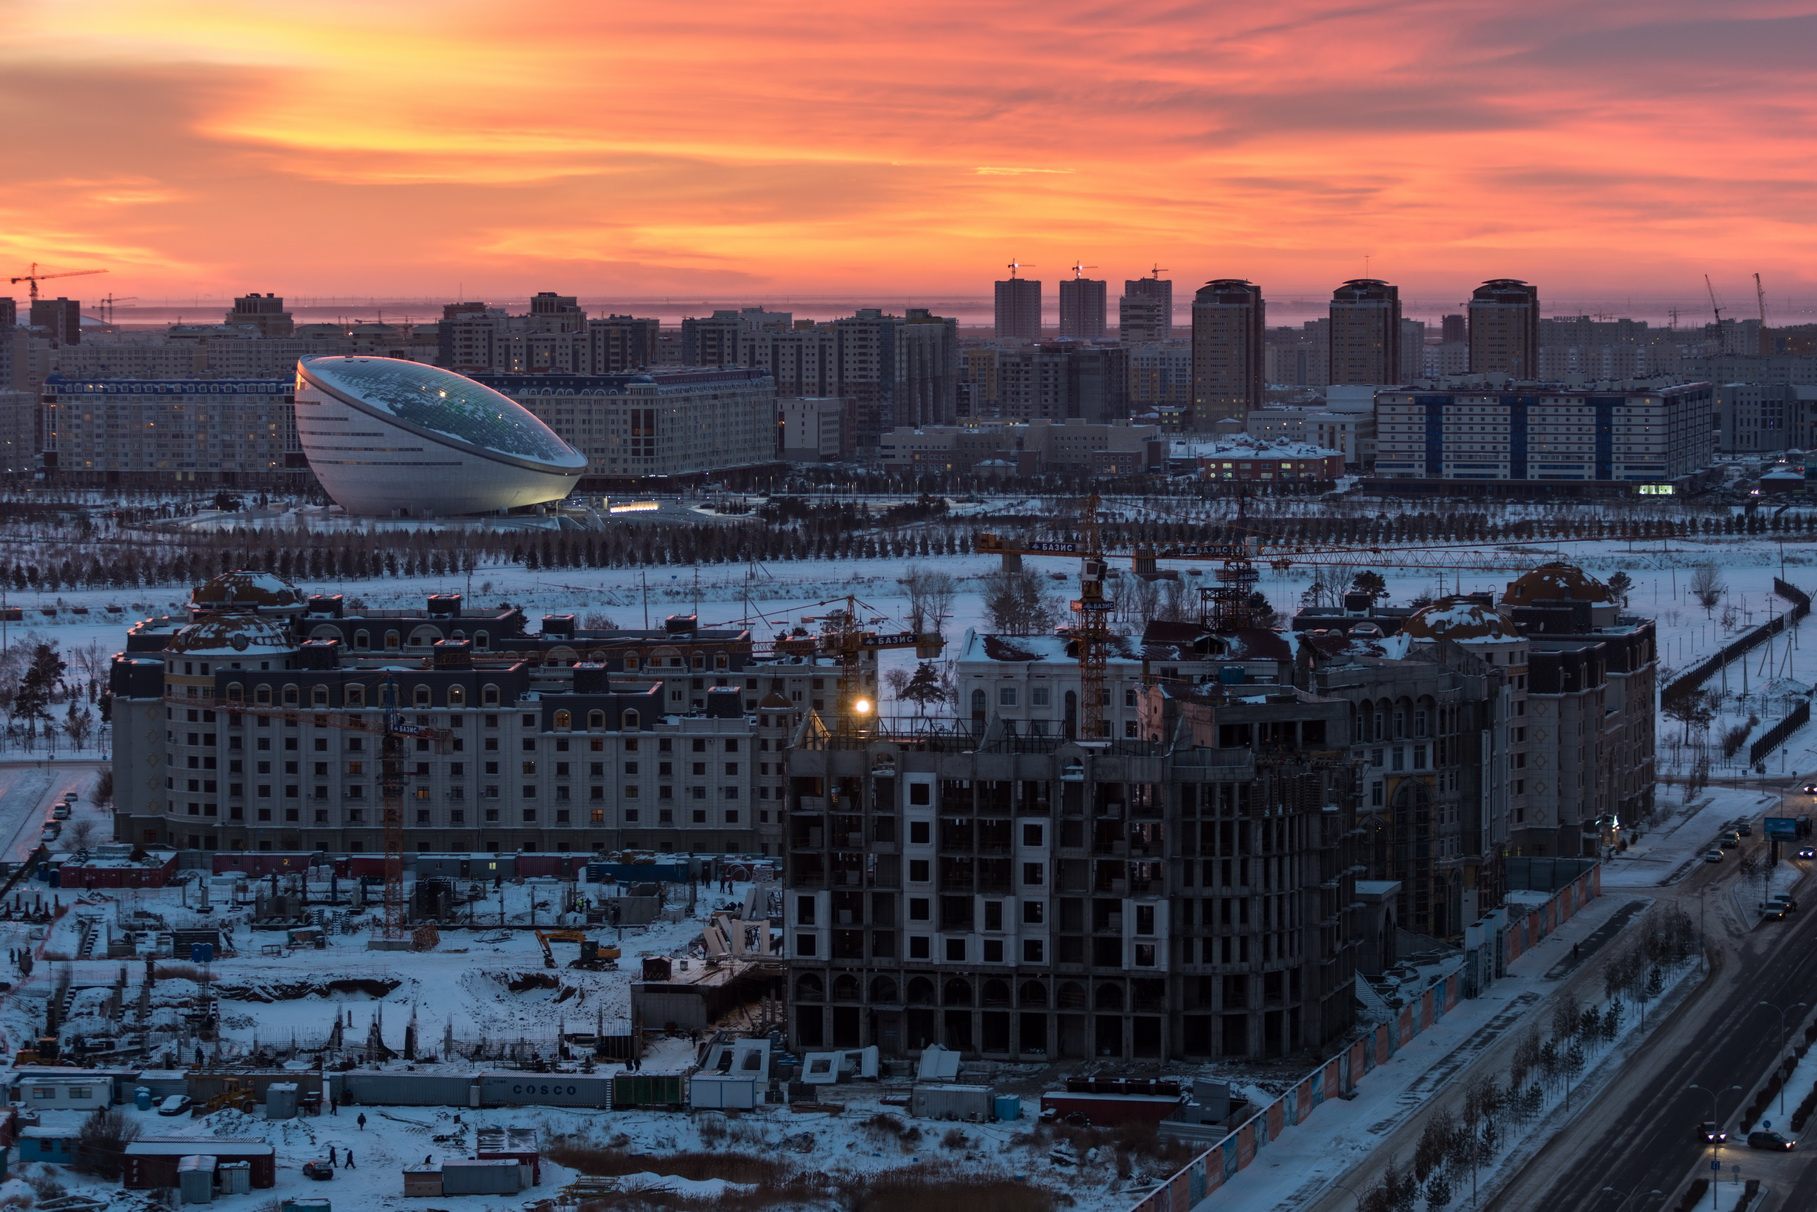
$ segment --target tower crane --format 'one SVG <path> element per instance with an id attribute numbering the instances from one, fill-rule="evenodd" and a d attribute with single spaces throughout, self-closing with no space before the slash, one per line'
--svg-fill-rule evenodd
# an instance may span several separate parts
<path id="1" fill-rule="evenodd" d="M 1008 263 L 1007 267 L 1010 271 L 1010 276 L 1013 281 L 1016 277 L 1017 273 L 1021 268 L 1034 268 L 1034 265 L 1018 262 L 1020 261 L 1012 257 L 1012 261 Z"/>
<path id="2" fill-rule="evenodd" d="M 836 607 L 823 613 L 804 615 L 801 622 L 820 624 L 818 635 L 799 634 L 777 638 L 773 648 L 779 655 L 824 656 L 837 660 L 840 672 L 837 689 L 836 722 L 842 724 L 872 715 L 877 705 L 863 694 L 862 675 L 865 659 L 885 650 L 915 649 L 918 659 L 933 659 L 944 649 L 944 638 L 937 632 L 878 632 L 860 623 L 859 600 L 850 594 L 814 604 L 812 608 Z"/>
<path id="3" fill-rule="evenodd" d="M 1081 279 L 1083 270 L 1088 269 L 1094 269 L 1099 268 L 1095 265 L 1083 265 L 1077 259 L 1072 267 L 1076 280 Z"/>
<path id="4" fill-rule="evenodd" d="M 111 292 L 100 300 L 99 309 L 100 317 L 103 323 L 111 327 L 114 322 L 114 308 L 117 303 L 138 301 L 136 296 L 115 296 Z"/>
<path id="5" fill-rule="evenodd" d="M 21 282 L 27 282 L 30 302 L 36 302 L 39 298 L 39 282 L 52 279 L 108 273 L 107 269 L 91 269 L 42 274 L 38 272 L 38 264 L 33 262 L 27 274 L 14 275 L 9 278 L 9 283 L 15 285 Z"/>
<path id="6" fill-rule="evenodd" d="M 1722 320 L 1721 309 L 1709 275 L 1705 274 L 1706 289 L 1709 295 L 1719 340 Z"/>
<path id="7" fill-rule="evenodd" d="M 1764 290 L 1759 272 L 1755 272 L 1753 276 L 1755 281 L 1760 326 L 1759 341 L 1759 354 L 1764 355 L 1771 353 L 1771 342 L 1767 326 L 1766 303 Z"/>
<path id="8" fill-rule="evenodd" d="M 407 921 L 403 892 L 404 806 L 405 797 L 404 748 L 405 739 L 422 739 L 441 747 L 451 735 L 447 730 L 408 723 L 398 705 L 395 676 L 386 671 L 380 683 L 380 716 L 376 721 L 357 707 L 343 714 L 300 708 L 250 705 L 240 700 L 198 699 L 171 694 L 165 697 L 171 706 L 218 711 L 234 716 L 282 719 L 295 722 L 380 736 L 380 801 L 384 847 L 383 929 L 385 938 L 395 943 L 405 941 Z"/>
<path id="9" fill-rule="evenodd" d="M 1158 262 L 1154 262 L 1150 277 L 1158 282 L 1160 273 L 1165 272 L 1171 272 L 1171 270 L 1158 266 Z"/>

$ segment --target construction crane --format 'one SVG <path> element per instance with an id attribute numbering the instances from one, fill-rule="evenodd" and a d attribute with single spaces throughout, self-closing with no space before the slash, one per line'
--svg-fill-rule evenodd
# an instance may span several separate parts
<path id="1" fill-rule="evenodd" d="M 1760 273 L 1756 271 L 1753 276 L 1755 282 L 1760 326 L 1758 351 L 1762 356 L 1771 353 L 1771 342 L 1767 324 L 1766 301 Z"/>
<path id="2" fill-rule="evenodd" d="M 103 323 L 111 327 L 114 323 L 114 308 L 117 303 L 138 301 L 136 296 L 116 296 L 110 293 L 100 300 L 99 307 L 99 316 Z"/>
<path id="3" fill-rule="evenodd" d="M 1007 267 L 1010 271 L 1010 276 L 1013 281 L 1016 277 L 1017 273 L 1021 268 L 1033 268 L 1037 266 L 1020 262 L 1012 257 L 1012 261 L 1008 263 Z"/>
<path id="4" fill-rule="evenodd" d="M 30 302 L 36 302 L 39 298 L 39 282 L 54 279 L 107 273 L 107 269 L 92 269 L 42 274 L 38 272 L 38 264 L 33 262 L 27 274 L 11 276 L 8 283 L 15 285 L 21 282 L 27 282 Z"/>
<path id="5" fill-rule="evenodd" d="M 1158 262 L 1154 262 L 1150 277 L 1158 282 L 1160 273 L 1165 272 L 1171 272 L 1171 270 L 1158 266 Z"/>
<path id="6" fill-rule="evenodd" d="M 295 723 L 380 735 L 380 785 L 384 854 L 383 937 L 395 944 L 405 940 L 407 918 L 403 894 L 403 818 L 405 795 L 404 744 L 407 739 L 425 740 L 439 747 L 451 736 L 447 730 L 408 723 L 397 705 L 395 676 L 386 671 L 380 684 L 380 719 L 374 720 L 356 710 L 344 716 L 305 708 L 254 706 L 238 700 L 200 699 L 168 694 L 165 701 L 175 707 L 220 711 L 232 715 L 282 719 Z"/>
<path id="7" fill-rule="evenodd" d="M 1720 340 L 1722 317 L 1721 308 L 1716 295 L 1709 275 L 1705 274 L 1706 289 L 1710 298 L 1718 339 Z"/>
<path id="8" fill-rule="evenodd" d="M 913 632 L 880 633 L 860 624 L 859 601 L 853 594 L 813 604 L 813 608 L 839 606 L 823 614 L 802 616 L 802 623 L 819 622 L 821 631 L 815 637 L 804 634 L 779 637 L 773 647 L 779 655 L 826 656 L 838 661 L 840 669 L 837 693 L 836 723 L 856 722 L 875 713 L 876 704 L 864 694 L 861 677 L 865 657 L 884 650 L 915 649 L 918 659 L 935 659 L 944 648 L 944 638 L 937 632 Z"/>
<path id="9" fill-rule="evenodd" d="M 1076 260 L 1074 265 L 1071 267 L 1075 276 L 1075 280 L 1081 279 L 1084 269 L 1094 269 L 1099 268 L 1095 265 L 1085 265 Z"/>

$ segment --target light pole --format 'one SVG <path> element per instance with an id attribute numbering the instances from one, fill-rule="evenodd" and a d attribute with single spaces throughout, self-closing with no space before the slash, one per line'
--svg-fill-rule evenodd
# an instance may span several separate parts
<path id="1" fill-rule="evenodd" d="M 1786 1011 L 1792 1008 L 1802 1008 L 1809 1009 L 1809 1003 L 1802 1001 L 1793 1003 L 1789 1006 L 1783 1008 L 1763 1000 L 1757 1003 L 1757 1008 L 1764 1007 L 1775 1011 L 1780 1015 L 1781 1038 L 1786 1039 L 1789 1047 L 1790 1043 L 1786 1025 Z M 1783 1119 L 1784 1113 L 1784 1084 L 1782 1080 L 1779 1091 L 1779 1114 Z"/>
<path id="2" fill-rule="evenodd" d="M 1698 1090 L 1710 1095 L 1712 1102 L 1712 1115 L 1711 1122 L 1714 1133 L 1720 1137 L 1722 1130 L 1717 1108 L 1717 1091 L 1694 1084 L 1686 1087 L 1687 1090 Z M 1719 1162 L 1720 1157 L 1721 1139 L 1711 1141 L 1713 1156 Z M 1718 1184 L 1711 1182 L 1712 1208 L 1716 1207 L 1716 1192 Z M 1732 1091 L 1742 1092 L 1740 1085 L 1731 1085 L 1722 1092 Z"/>

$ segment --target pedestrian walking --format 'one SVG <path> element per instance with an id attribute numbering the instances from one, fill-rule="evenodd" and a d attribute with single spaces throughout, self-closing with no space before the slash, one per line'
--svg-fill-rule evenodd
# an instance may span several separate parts
<path id="1" fill-rule="evenodd" d="M 425 1155 L 423 1165 L 427 1167 L 432 1165 L 433 1163 L 432 1155 Z"/>
<path id="2" fill-rule="evenodd" d="M 330 1145 L 328 1152 L 328 1157 L 331 1167 L 338 1167 L 337 1154 L 336 1146 Z"/>
<path id="3" fill-rule="evenodd" d="M 352 1169 L 356 1168 L 354 1161 L 354 1156 L 352 1150 L 348 1149 L 346 1153 L 343 1168 L 348 1169 Z"/>
<path id="4" fill-rule="evenodd" d="M 361 1112 L 358 1117 L 356 1122 L 358 1127 L 362 1132 L 366 1126 L 367 1119 L 363 1112 Z"/>

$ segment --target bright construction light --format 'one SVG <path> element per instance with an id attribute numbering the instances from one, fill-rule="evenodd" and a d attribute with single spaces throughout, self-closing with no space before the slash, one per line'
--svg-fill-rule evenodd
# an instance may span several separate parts
<path id="1" fill-rule="evenodd" d="M 853 701 L 852 707 L 855 714 L 863 716 L 871 713 L 873 706 L 872 702 L 868 698 L 860 697 Z"/>

